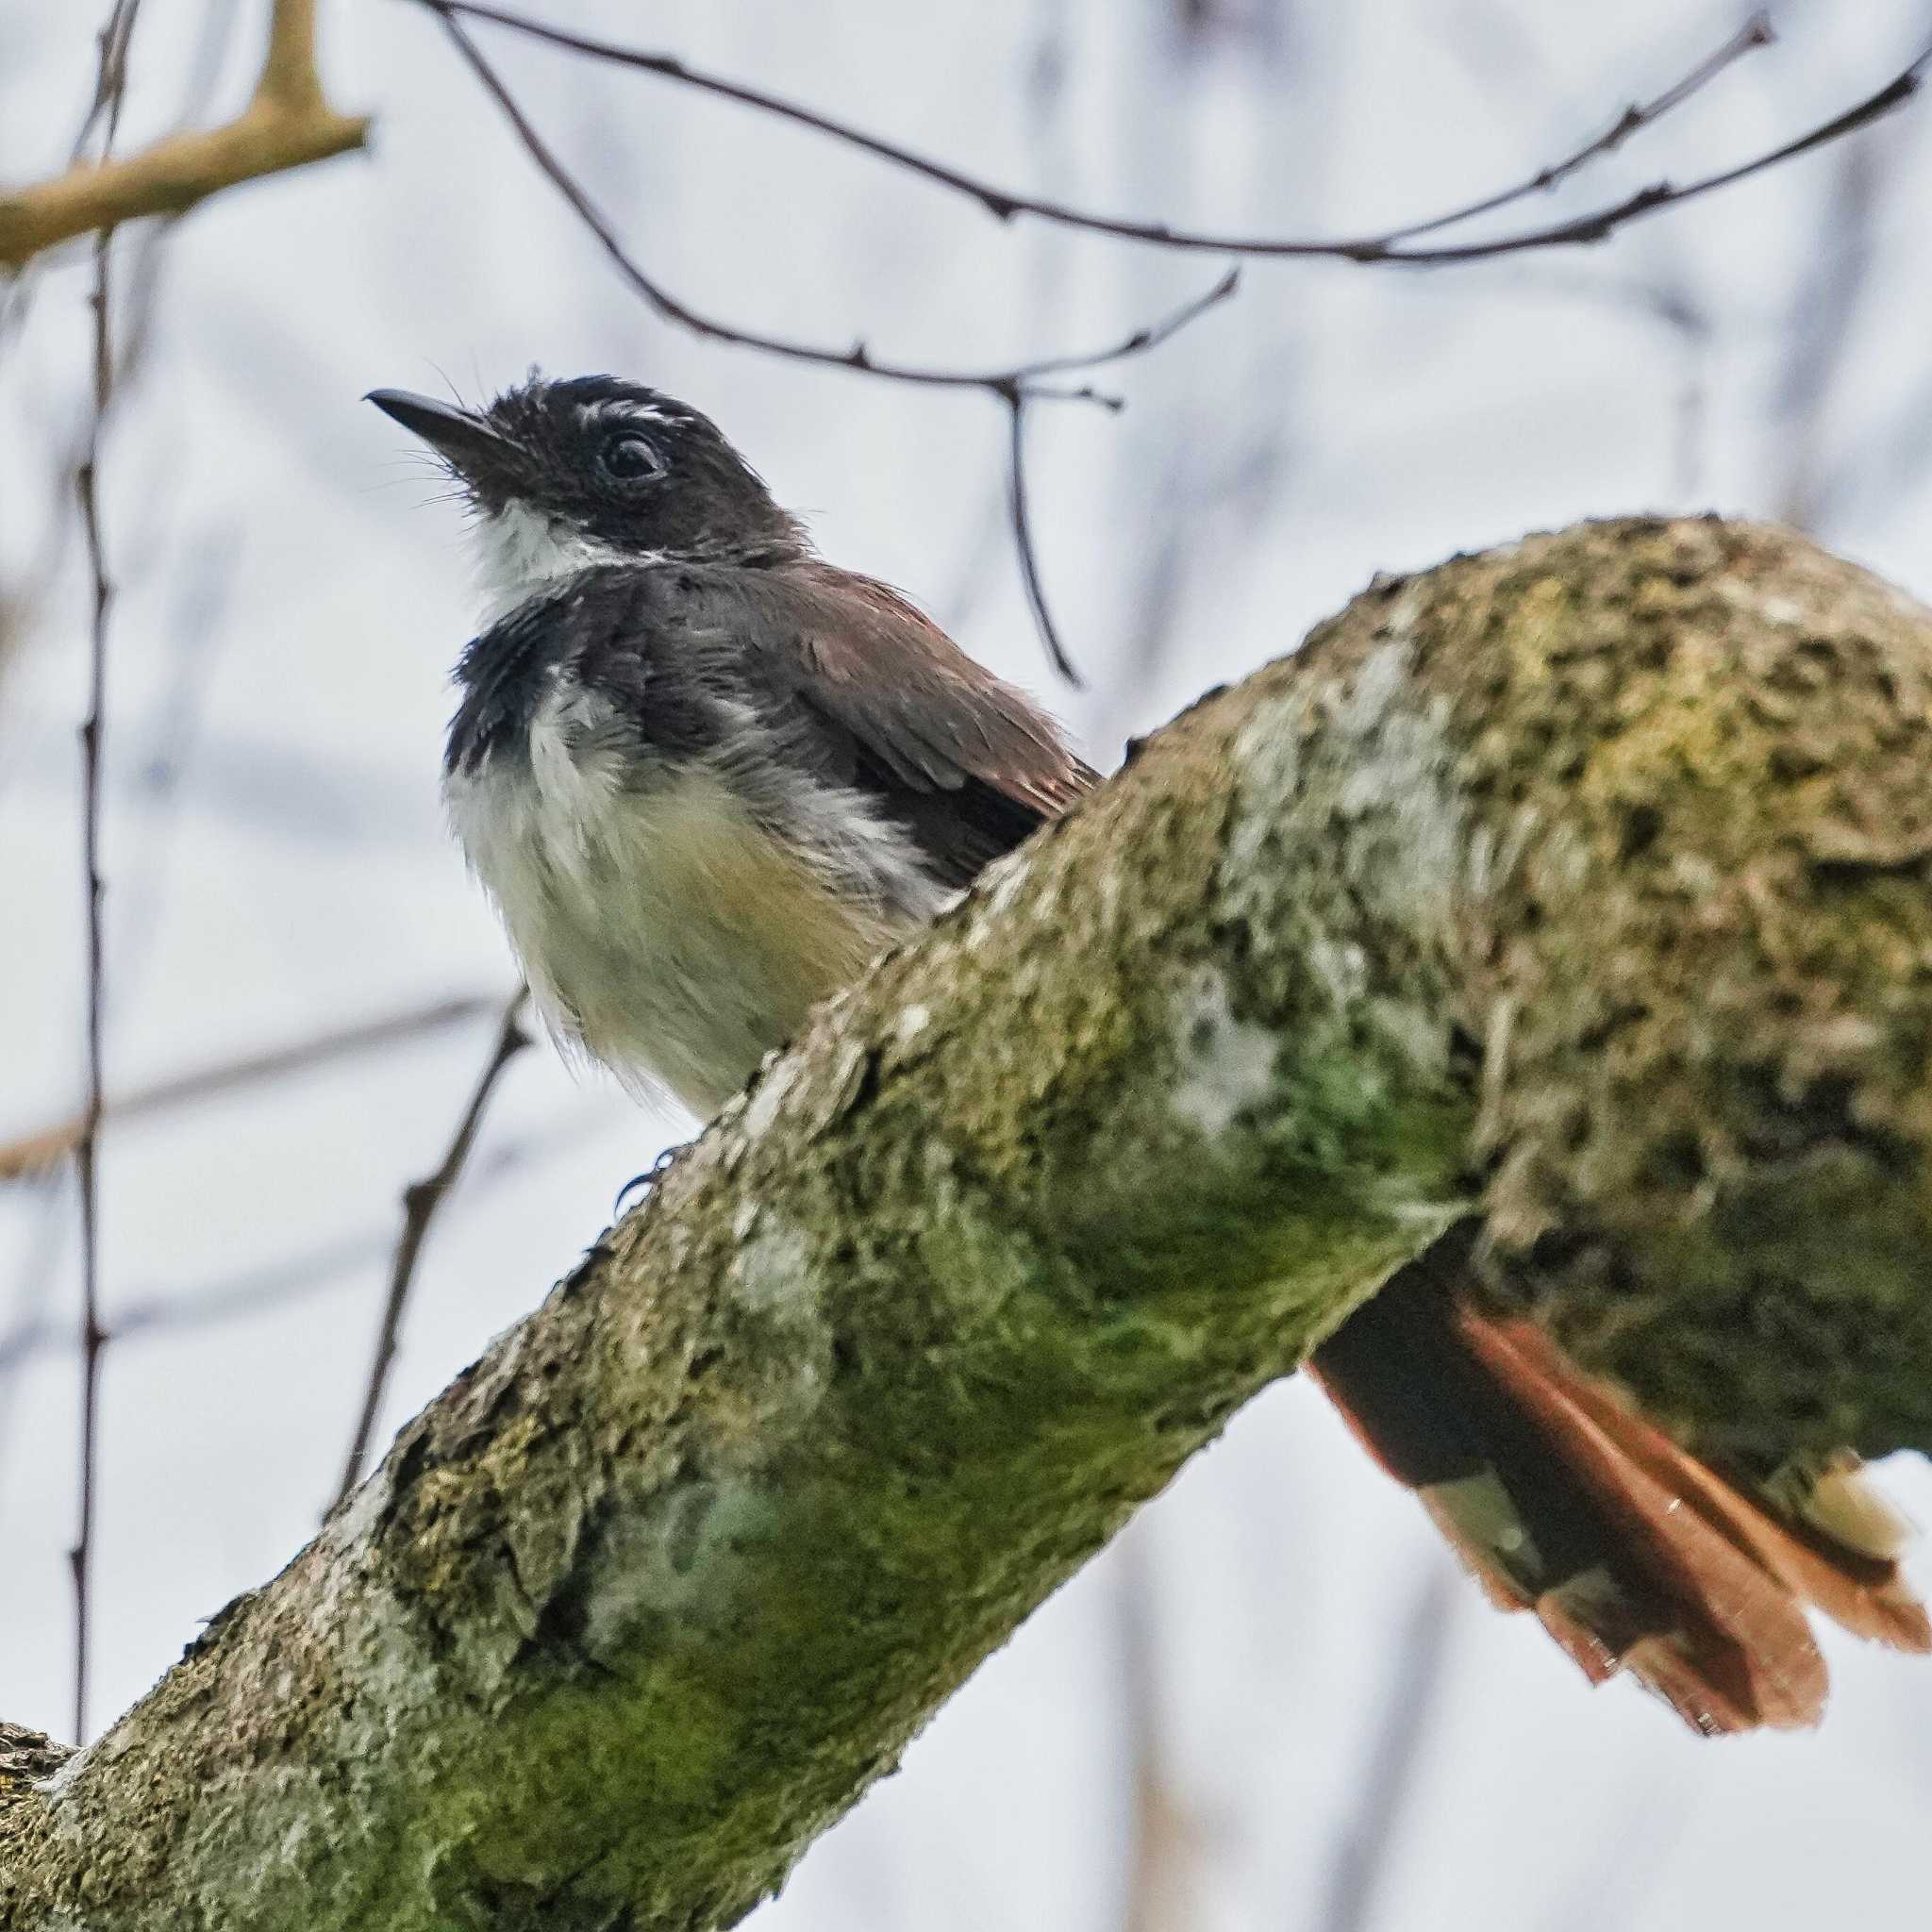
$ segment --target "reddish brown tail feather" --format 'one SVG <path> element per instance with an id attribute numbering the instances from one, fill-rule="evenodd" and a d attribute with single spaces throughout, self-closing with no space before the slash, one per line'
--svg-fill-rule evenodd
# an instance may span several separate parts
<path id="1" fill-rule="evenodd" d="M 1594 1683 L 1626 1669 L 1704 1734 L 1813 1724 L 1822 1716 L 1828 1678 L 1803 1607 L 1810 1603 L 1850 1630 L 1907 1651 L 1932 1651 L 1932 1625 L 1887 1550 L 1857 1545 L 1772 1504 L 1766 1495 L 1700 1461 L 1565 1359 L 1532 1323 L 1480 1314 L 1457 1286 L 1465 1251 L 1453 1242 L 1395 1276 L 1315 1354 L 1308 1368 L 1366 1446 L 1395 1477 L 1417 1491 L 1433 1519 L 1499 1607 L 1530 1610 Z M 1840 1516 L 1853 1532 L 1884 1521 L 1883 1507 L 1843 1487 L 1856 1479 L 1840 1470 Z"/>

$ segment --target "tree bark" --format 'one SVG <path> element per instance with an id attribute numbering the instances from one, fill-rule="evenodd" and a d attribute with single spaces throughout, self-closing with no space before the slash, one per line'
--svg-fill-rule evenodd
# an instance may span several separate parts
<path id="1" fill-rule="evenodd" d="M 278 1577 L 224 1610 L 151 1696 L 74 1757 L 28 1738 L 0 1751 L 0 1923 L 8 1927 L 708 1927 L 729 1924 L 774 1888 L 965 1676 L 1257 1390 L 1293 1366 L 1391 1271 L 1469 1213 L 1484 1213 L 1495 1291 L 1530 1299 L 1586 1362 L 1621 1373 L 1683 1424 L 1749 1437 L 1776 1415 L 1869 1449 L 1932 1444 L 1926 1059 L 1932 1026 L 1932 614 L 1791 534 L 1703 521 L 1589 525 L 1374 587 L 1291 657 L 1206 700 L 1137 750 L 1124 772 L 825 1009 L 531 1315 L 401 1433 L 386 1461 Z"/>

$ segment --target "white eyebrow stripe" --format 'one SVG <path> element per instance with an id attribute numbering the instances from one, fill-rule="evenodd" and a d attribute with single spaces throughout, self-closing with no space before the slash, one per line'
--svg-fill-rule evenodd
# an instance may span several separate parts
<path id="1" fill-rule="evenodd" d="M 671 426 L 681 419 L 653 406 L 621 399 L 609 399 L 579 407 L 579 416 L 587 424 L 608 418 L 641 424 L 653 424 Z"/>

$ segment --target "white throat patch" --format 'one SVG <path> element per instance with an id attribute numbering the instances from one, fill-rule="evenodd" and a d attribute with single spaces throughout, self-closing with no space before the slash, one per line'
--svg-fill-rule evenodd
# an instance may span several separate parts
<path id="1" fill-rule="evenodd" d="M 598 565 L 648 560 L 568 529 L 514 500 L 502 510 L 481 515 L 471 529 L 483 601 L 481 623 L 486 629 L 534 595 L 553 588 L 561 579 Z"/>

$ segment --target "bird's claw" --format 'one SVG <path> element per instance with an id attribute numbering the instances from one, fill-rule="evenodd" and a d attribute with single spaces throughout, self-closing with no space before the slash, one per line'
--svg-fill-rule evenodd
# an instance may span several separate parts
<path id="1" fill-rule="evenodd" d="M 683 1150 L 683 1143 L 668 1147 L 659 1153 L 649 1170 L 633 1176 L 620 1189 L 614 1200 L 611 1217 L 613 1224 L 624 1217 L 627 1202 L 635 1195 L 641 1199 L 651 1192 L 658 1180 Z"/>

